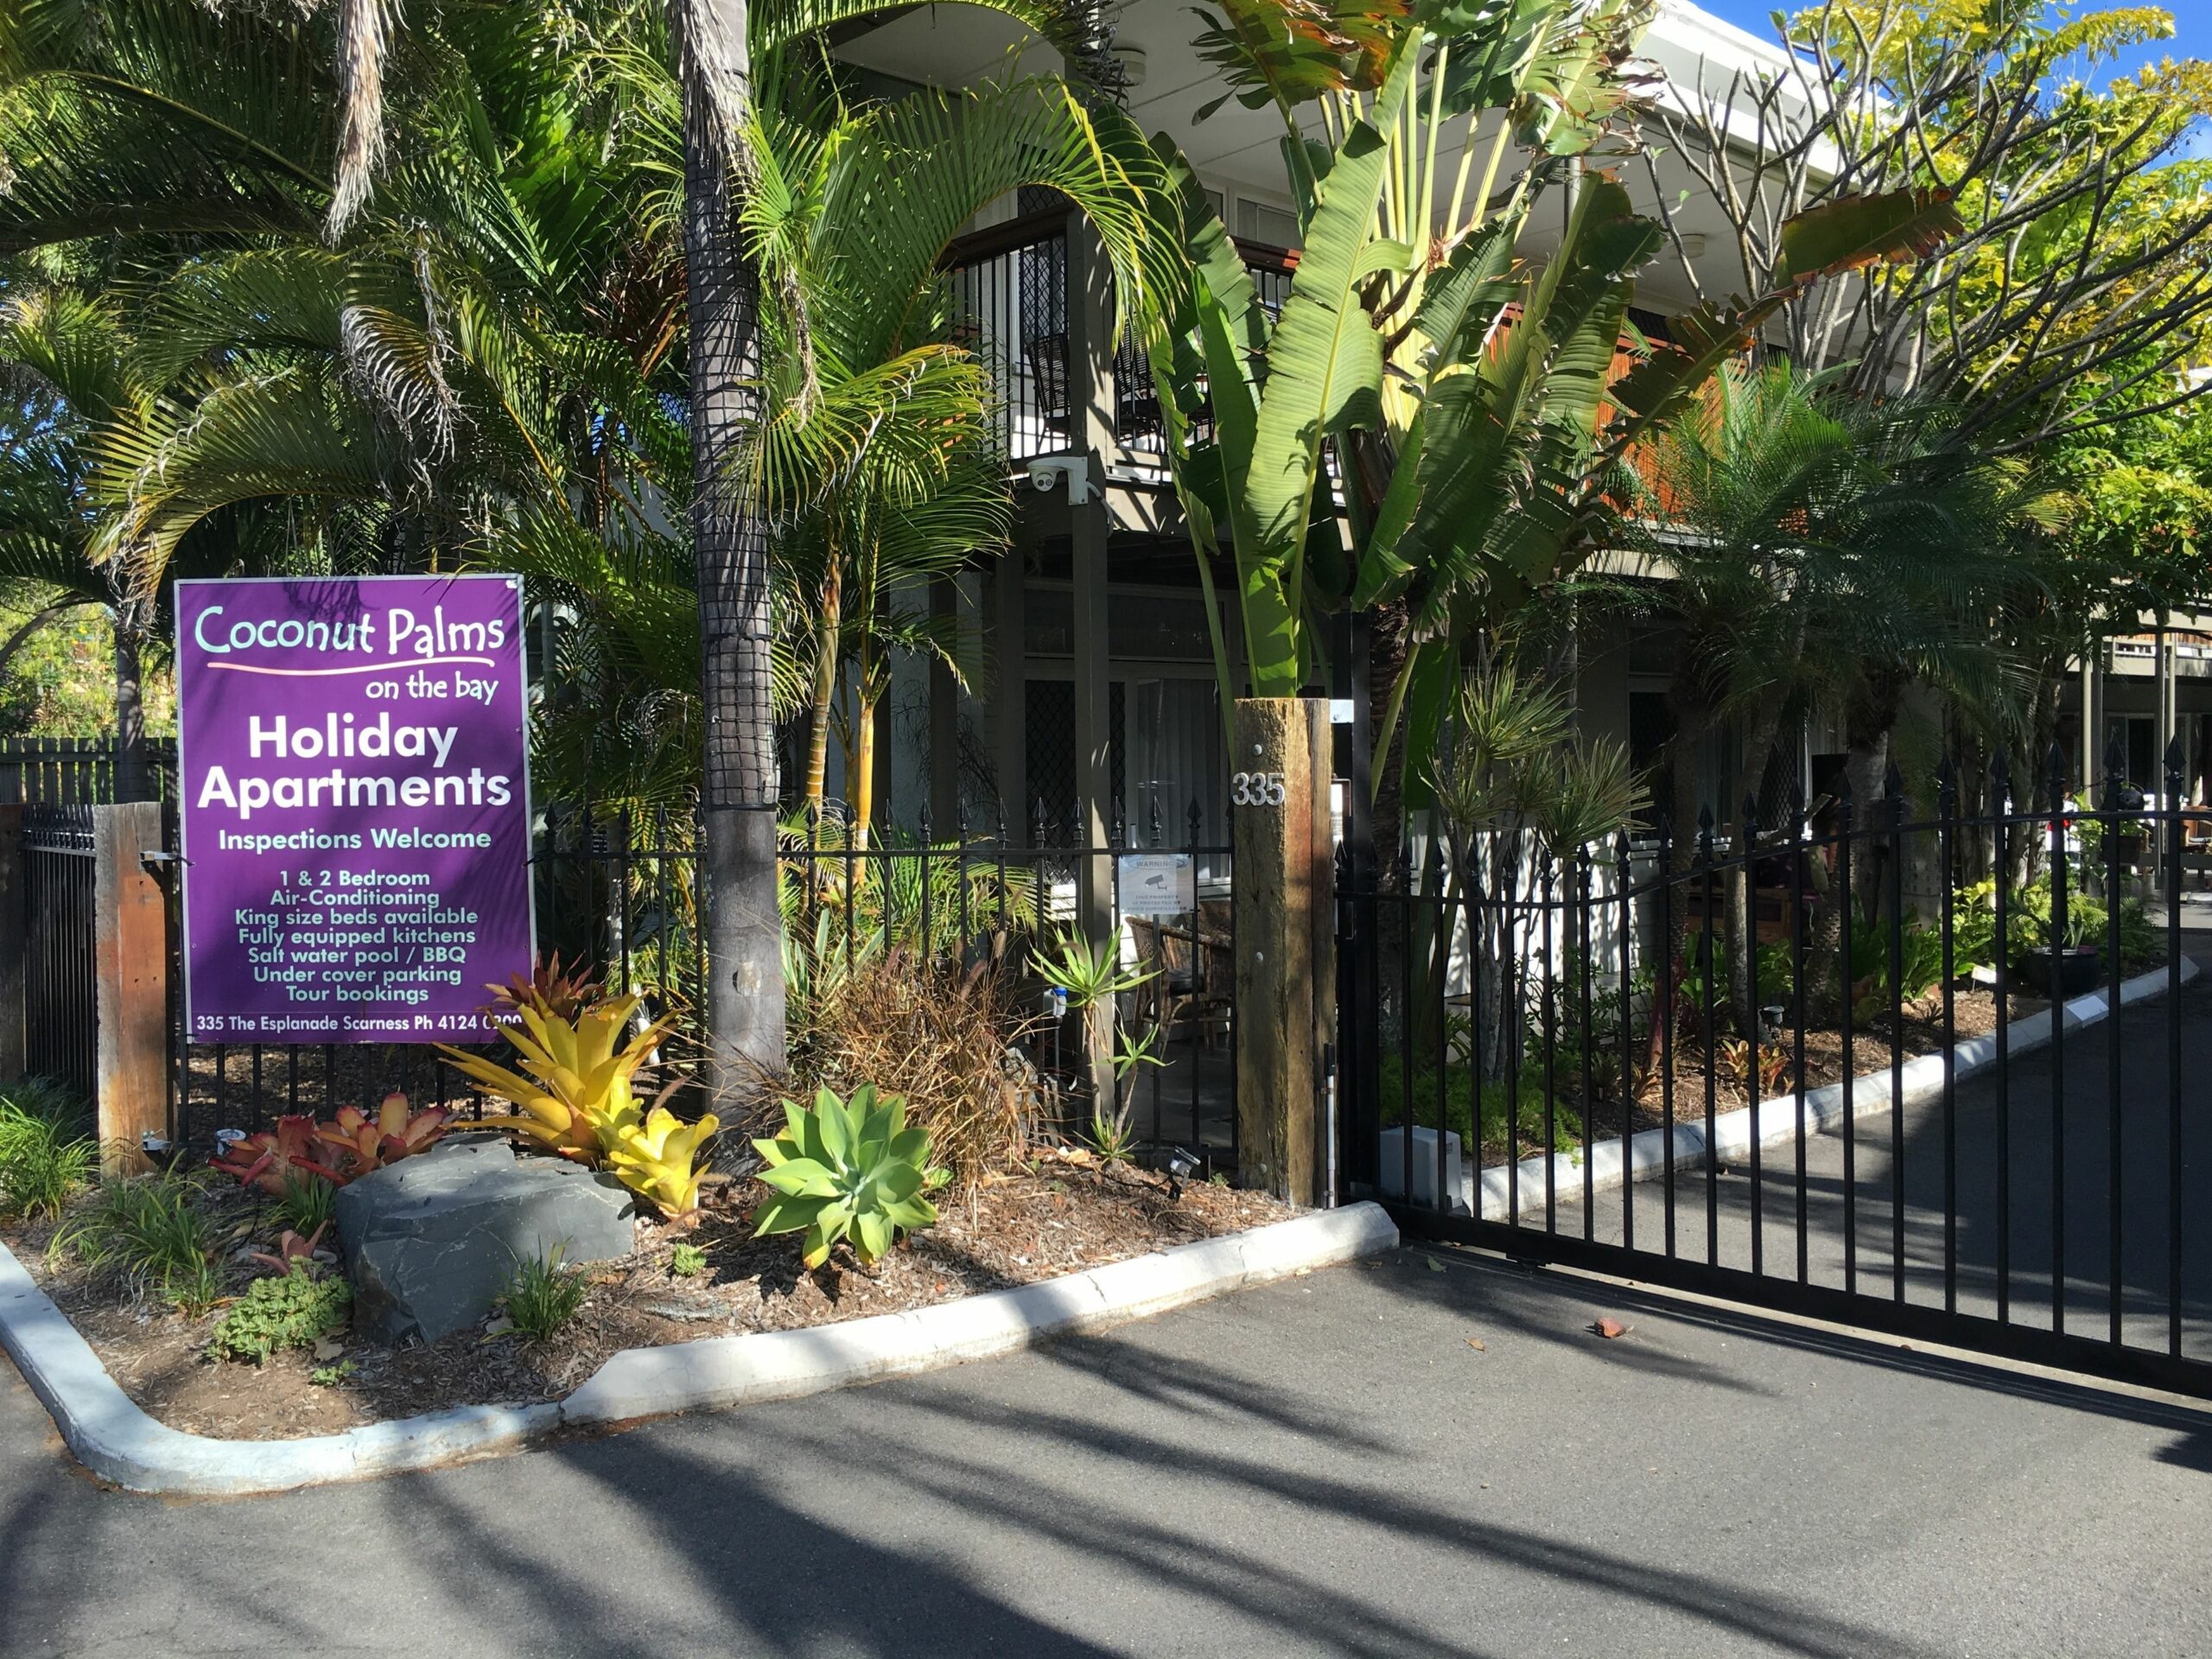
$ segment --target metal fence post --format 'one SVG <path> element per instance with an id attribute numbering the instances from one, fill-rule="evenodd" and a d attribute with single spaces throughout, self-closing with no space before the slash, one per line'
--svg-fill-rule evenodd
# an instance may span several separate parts
<path id="1" fill-rule="evenodd" d="M 0 805 L 0 1084 L 23 1074 L 28 1063 L 26 1008 L 29 927 L 23 844 L 23 808 L 18 804 Z"/>
<path id="2" fill-rule="evenodd" d="M 144 855 L 164 851 L 161 805 L 149 802 L 95 808 L 95 966 L 98 1033 L 96 1099 L 104 1163 L 111 1173 L 129 1173 L 147 1166 L 139 1148 L 143 1134 L 166 1135 L 168 1128 L 168 907 L 163 888 L 144 865 Z"/>

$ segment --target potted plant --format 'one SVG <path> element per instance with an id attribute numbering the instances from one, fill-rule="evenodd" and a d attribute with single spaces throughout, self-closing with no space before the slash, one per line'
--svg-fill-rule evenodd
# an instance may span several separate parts
<path id="1" fill-rule="evenodd" d="M 2094 989 L 2101 980 L 2101 954 L 2095 943 L 2107 917 L 2102 906 L 2082 893 L 2069 893 L 2063 930 L 2053 927 L 2049 882 L 2046 878 L 2021 891 L 2015 898 L 2012 969 L 2024 985 L 2041 995 L 2069 998 Z"/>

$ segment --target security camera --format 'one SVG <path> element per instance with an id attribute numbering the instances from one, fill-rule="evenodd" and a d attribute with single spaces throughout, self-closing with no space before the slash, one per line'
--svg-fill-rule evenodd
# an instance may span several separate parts
<path id="1" fill-rule="evenodd" d="M 1068 498 L 1071 505 L 1080 505 L 1091 499 L 1088 459 L 1078 454 L 1035 457 L 1027 464 L 1031 486 L 1039 493 L 1050 493 L 1064 476 L 1068 485 Z"/>

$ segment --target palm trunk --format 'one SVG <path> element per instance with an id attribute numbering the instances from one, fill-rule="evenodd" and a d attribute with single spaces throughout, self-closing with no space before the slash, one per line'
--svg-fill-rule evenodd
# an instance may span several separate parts
<path id="1" fill-rule="evenodd" d="M 827 758 L 841 658 L 842 596 L 833 555 L 830 571 L 821 596 L 823 613 L 817 627 L 817 656 L 808 734 L 804 796 L 810 838 L 818 847 L 825 801 Z"/>
<path id="2" fill-rule="evenodd" d="M 777 863 L 778 779 L 772 723 L 768 535 L 763 518 L 745 500 L 734 474 L 759 409 L 759 281 L 737 240 L 732 213 L 731 151 L 750 104 L 745 0 L 671 0 L 671 23 L 679 50 L 685 132 L 685 236 L 690 410 L 695 489 L 692 515 L 702 643 L 702 690 L 705 747 L 702 793 L 706 887 L 707 1013 L 715 1094 L 744 1095 L 785 1071 L 785 1017 Z"/>
<path id="3" fill-rule="evenodd" d="M 855 778 L 851 788 L 853 822 L 850 833 L 853 843 L 860 852 L 867 849 L 875 804 L 877 763 L 877 713 L 882 690 L 874 682 L 865 659 L 857 678 L 856 707 L 857 726 L 854 746 Z"/>
<path id="4" fill-rule="evenodd" d="M 113 779 L 113 800 L 118 804 L 143 802 L 155 798 L 144 733 L 142 652 L 144 635 L 127 603 L 117 609 L 113 655 L 117 728 Z"/>

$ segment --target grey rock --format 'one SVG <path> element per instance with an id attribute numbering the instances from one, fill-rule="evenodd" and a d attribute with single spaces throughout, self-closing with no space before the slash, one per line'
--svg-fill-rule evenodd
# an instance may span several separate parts
<path id="1" fill-rule="evenodd" d="M 561 1251 L 563 1262 L 575 1264 L 628 1255 L 635 1243 L 632 1197 L 616 1180 L 550 1157 L 519 1160 L 505 1138 L 470 1135 L 452 1137 L 430 1150 L 347 1185 L 337 1195 L 334 1219 L 353 1287 L 355 1332 L 389 1343 L 412 1336 L 427 1343 L 483 1321 L 519 1263 Z"/>
<path id="2" fill-rule="evenodd" d="M 693 1301 L 677 1299 L 645 1300 L 640 1306 L 645 1313 L 676 1321 L 699 1322 L 728 1319 L 728 1310 L 715 1303 Z"/>

